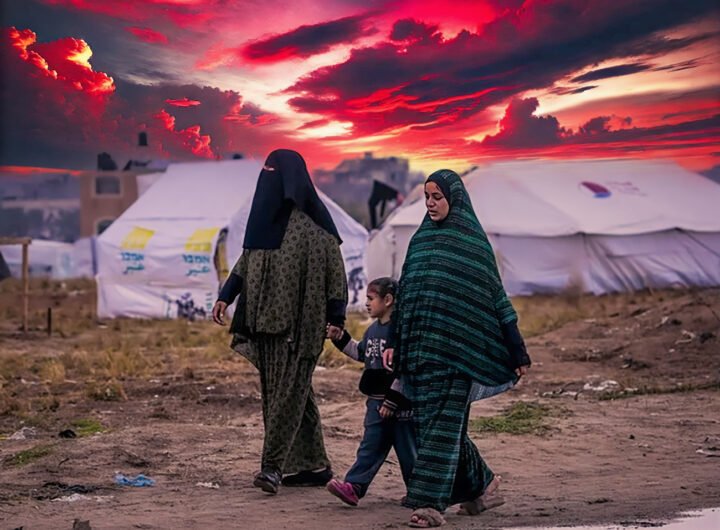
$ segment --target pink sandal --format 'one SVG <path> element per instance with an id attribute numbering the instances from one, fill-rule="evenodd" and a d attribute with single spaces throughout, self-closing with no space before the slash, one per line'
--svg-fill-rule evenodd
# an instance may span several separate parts
<path id="1" fill-rule="evenodd" d="M 332 479 L 327 484 L 326 488 L 330 493 L 338 498 L 345 503 L 352 506 L 357 506 L 359 502 L 359 499 L 352 484 L 350 483 L 341 481 L 337 479 Z"/>

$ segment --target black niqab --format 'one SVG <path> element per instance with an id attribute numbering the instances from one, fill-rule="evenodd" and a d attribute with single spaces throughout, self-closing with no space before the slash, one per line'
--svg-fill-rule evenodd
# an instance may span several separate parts
<path id="1" fill-rule="evenodd" d="M 248 220 L 243 247 L 247 249 L 276 249 L 280 247 L 285 233 L 292 209 L 296 208 L 309 216 L 315 223 L 342 243 L 336 227 L 326 207 L 320 199 L 310 177 L 304 160 L 300 154 L 292 150 L 281 149 L 271 152 L 259 177 Z"/>

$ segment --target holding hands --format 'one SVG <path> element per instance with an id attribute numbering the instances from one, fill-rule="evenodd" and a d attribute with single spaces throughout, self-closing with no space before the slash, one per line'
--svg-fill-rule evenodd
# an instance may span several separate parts
<path id="1" fill-rule="evenodd" d="M 328 323 L 326 327 L 326 338 L 333 340 L 340 340 L 343 335 L 343 329 L 340 327 L 332 325 Z"/>

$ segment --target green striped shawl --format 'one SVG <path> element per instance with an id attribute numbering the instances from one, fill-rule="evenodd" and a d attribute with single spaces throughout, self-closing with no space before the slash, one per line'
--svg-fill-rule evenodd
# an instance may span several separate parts
<path id="1" fill-rule="evenodd" d="M 443 182 L 441 188 L 450 190 L 450 212 L 444 220 L 436 223 L 427 214 L 411 240 L 402 273 L 396 310 L 397 326 L 396 358 L 401 373 L 417 373 L 425 363 L 439 363 L 450 366 L 484 385 L 494 386 L 517 380 L 517 376 L 510 367 L 510 355 L 504 343 L 500 324 L 518 320 L 502 285 L 491 245 L 474 211 L 468 194 L 460 177 L 452 171 L 442 170 L 431 175 L 430 179 Z"/>

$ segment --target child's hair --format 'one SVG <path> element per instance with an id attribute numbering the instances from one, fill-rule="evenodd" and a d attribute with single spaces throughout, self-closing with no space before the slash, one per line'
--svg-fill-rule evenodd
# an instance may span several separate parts
<path id="1" fill-rule="evenodd" d="M 383 298 L 390 293 L 394 299 L 397 295 L 399 284 L 395 279 L 388 277 L 381 277 L 373 280 L 368 284 L 367 291 L 376 293 Z"/>

